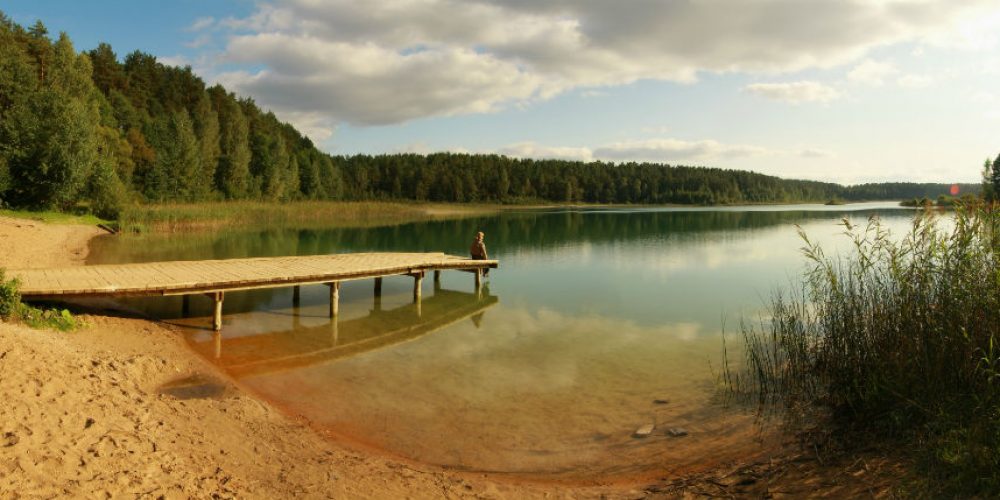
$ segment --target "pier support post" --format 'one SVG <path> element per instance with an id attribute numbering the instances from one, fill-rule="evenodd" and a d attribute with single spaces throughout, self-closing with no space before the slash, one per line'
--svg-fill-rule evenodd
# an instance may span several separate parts
<path id="1" fill-rule="evenodd" d="M 329 316 L 332 318 L 336 318 L 339 314 L 339 298 L 340 282 L 333 282 L 326 285 L 330 287 L 330 303 Z"/>
<path id="2" fill-rule="evenodd" d="M 333 318 L 333 320 L 331 323 L 331 338 L 332 346 L 336 347 L 339 343 L 339 322 L 337 318 Z"/>
<path id="3" fill-rule="evenodd" d="M 294 307 L 298 308 L 300 304 L 300 286 L 296 284 L 293 288 L 292 301 Z"/>
<path id="4" fill-rule="evenodd" d="M 423 272 L 413 273 L 414 281 L 413 296 L 413 300 L 415 303 L 419 303 L 421 299 L 422 279 L 423 281 L 424 274 Z"/>
<path id="5" fill-rule="evenodd" d="M 182 317 L 188 317 L 190 314 L 190 295 L 183 295 L 182 298 L 182 312 L 181 310 Z"/>
<path id="6" fill-rule="evenodd" d="M 215 359 L 220 359 L 221 357 L 222 340 L 222 336 L 220 331 L 215 331 L 213 334 L 214 351 L 214 355 Z"/>
<path id="7" fill-rule="evenodd" d="M 215 292 L 209 295 L 214 299 L 213 329 L 215 331 L 220 331 L 222 327 L 222 308 L 224 297 L 224 292 Z"/>
<path id="8" fill-rule="evenodd" d="M 383 278 L 381 277 L 376 277 L 374 280 L 374 296 L 377 297 L 381 297 L 382 295 L 382 282 Z"/>
<path id="9" fill-rule="evenodd" d="M 482 286 L 482 281 L 483 269 L 477 268 L 474 273 L 475 279 L 475 287 L 477 294 L 481 290 Z"/>
<path id="10" fill-rule="evenodd" d="M 441 270 L 435 270 L 433 274 L 433 288 L 436 294 L 441 288 Z"/>

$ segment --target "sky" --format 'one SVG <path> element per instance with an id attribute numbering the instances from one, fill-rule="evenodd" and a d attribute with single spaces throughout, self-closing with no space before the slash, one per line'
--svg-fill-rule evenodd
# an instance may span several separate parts
<path id="1" fill-rule="evenodd" d="M 979 182 L 982 163 L 1000 151 L 1000 2 L 976 0 L 289 0 L 260 1 L 234 0 L 0 0 L 0 11 L 26 27 L 40 18 L 52 34 L 66 31 L 79 51 L 92 49 L 100 42 L 110 43 L 121 59 L 134 49 L 153 54 L 164 64 L 189 65 L 210 84 L 220 83 L 294 125 L 330 154 L 457 151 L 537 158 L 614 161 L 645 161 L 751 170 L 773 175 L 846 183 L 894 181 L 937 182 Z"/>

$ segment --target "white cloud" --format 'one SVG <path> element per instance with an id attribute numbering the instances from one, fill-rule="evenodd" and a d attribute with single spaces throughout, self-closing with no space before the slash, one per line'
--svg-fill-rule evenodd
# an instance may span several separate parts
<path id="1" fill-rule="evenodd" d="M 175 55 L 173 56 L 161 56 L 157 57 L 157 61 L 167 66 L 175 66 L 180 67 L 189 66 L 193 63 L 189 59 L 182 55 Z"/>
<path id="2" fill-rule="evenodd" d="M 848 79 L 853 82 L 876 86 L 882 86 L 885 80 L 895 75 L 899 72 L 893 65 L 883 62 L 877 62 L 870 59 L 867 59 L 853 68 L 847 75 Z"/>
<path id="3" fill-rule="evenodd" d="M 336 123 L 324 113 L 316 111 L 287 111 L 283 113 L 282 118 L 290 123 L 300 132 L 315 142 L 321 142 L 331 137 L 336 127 Z"/>
<path id="4" fill-rule="evenodd" d="M 502 102 L 532 99 L 546 86 L 537 76 L 518 71 L 515 64 L 465 48 L 449 47 L 403 54 L 373 44 L 359 45 L 284 34 L 261 34 L 235 37 L 229 44 L 228 62 L 252 63 L 258 60 L 266 61 L 268 68 L 254 73 L 229 73 L 218 76 L 220 80 L 241 91 L 260 98 L 264 104 L 278 110 L 323 111 L 338 119 L 364 125 L 381 125 L 401 122 L 427 116 L 491 112 Z"/>
<path id="5" fill-rule="evenodd" d="M 990 104 L 994 103 L 998 100 L 996 95 L 990 92 L 984 91 L 978 91 L 971 94 L 970 98 L 973 102 L 981 104 Z"/>
<path id="6" fill-rule="evenodd" d="M 593 160 L 593 153 L 589 148 L 579 147 L 552 147 L 542 146 L 532 142 L 521 142 L 500 148 L 497 152 L 504 155 L 521 158 L 544 159 L 558 159 L 589 162 Z"/>
<path id="7" fill-rule="evenodd" d="M 724 144 L 714 140 L 688 141 L 673 139 L 649 139 L 618 142 L 597 148 L 594 152 L 596 157 L 608 160 L 666 162 L 714 159 L 728 159 L 772 154 L 774 152 L 765 148 L 754 146 Z"/>
<path id="8" fill-rule="evenodd" d="M 898 78 L 897 83 L 900 87 L 914 89 L 921 88 L 925 88 L 933 84 L 933 78 L 925 75 L 921 75 L 909 74 L 910 75 L 905 75 Z"/>
<path id="9" fill-rule="evenodd" d="M 926 40 L 929 45 L 940 47 L 973 51 L 989 51 L 997 47 L 998 41 L 997 33 L 1000 29 L 1000 11 L 995 9 L 986 11 L 979 11 L 975 15 L 963 16 L 957 19 L 945 29 L 941 29 L 930 34 Z"/>
<path id="10" fill-rule="evenodd" d="M 254 69 L 226 74 L 227 84 L 278 112 L 321 112 L 335 121 L 364 125 L 391 124 L 424 117 L 487 112 L 548 98 L 571 89 L 613 86 L 646 79 L 694 82 L 700 73 L 779 74 L 814 68 L 829 68 L 855 61 L 874 47 L 937 36 L 992 4 L 988 1 L 903 0 L 871 2 L 828 0 L 792 2 L 774 0 L 678 2 L 633 0 L 626 7 L 614 2 L 563 0 L 392 0 L 368 3 L 359 0 L 291 0 L 260 4 L 250 17 L 219 20 L 215 25 L 232 31 L 222 62 Z M 836 97 L 836 91 L 817 83 L 799 82 L 788 84 L 756 84 L 754 92 L 794 102 L 828 101 Z M 208 20 L 194 25 L 212 26 Z"/>
<path id="11" fill-rule="evenodd" d="M 203 34 L 184 44 L 186 47 L 193 48 L 200 48 L 210 44 L 212 40 L 211 36 L 207 34 Z"/>
<path id="12" fill-rule="evenodd" d="M 215 19 L 210 16 L 197 18 L 187 29 L 187 31 L 201 31 L 211 27 L 215 24 Z"/>
<path id="13" fill-rule="evenodd" d="M 714 140 L 689 141 L 672 138 L 621 141 L 592 148 L 584 147 L 561 147 L 540 145 L 534 142 L 524 142 L 512 144 L 501 148 L 495 152 L 513 157 L 543 159 L 560 159 L 582 161 L 602 160 L 606 161 L 625 162 L 633 161 L 663 163 L 713 161 L 773 155 L 783 155 L 787 152 L 750 145 L 727 144 Z"/>
<path id="14" fill-rule="evenodd" d="M 813 159 L 824 158 L 829 158 L 835 156 L 832 152 L 824 150 L 818 149 L 804 149 L 797 152 L 800 157 Z"/>
<path id="15" fill-rule="evenodd" d="M 774 83 L 758 83 L 747 85 L 744 89 L 749 92 L 767 98 L 796 104 L 806 102 L 827 102 L 838 98 L 840 94 L 836 89 L 815 81 L 798 81 L 794 82 Z"/>

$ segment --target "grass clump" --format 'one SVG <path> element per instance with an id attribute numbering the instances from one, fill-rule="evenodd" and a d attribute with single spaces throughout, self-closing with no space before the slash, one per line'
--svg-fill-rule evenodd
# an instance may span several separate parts
<path id="1" fill-rule="evenodd" d="M 19 291 L 20 283 L 16 278 L 6 279 L 5 269 L 0 268 L 0 319 L 7 321 L 22 321 L 33 328 L 49 328 L 64 331 L 71 331 L 83 326 L 81 322 L 66 309 L 50 308 L 38 308 L 21 302 L 21 296 Z"/>
<path id="2" fill-rule="evenodd" d="M 20 283 L 16 278 L 7 280 L 5 274 L 5 270 L 0 267 L 0 319 L 7 320 L 15 318 L 22 305 L 21 300 L 21 296 L 19 291 Z"/>
<path id="3" fill-rule="evenodd" d="M 916 217 L 908 234 L 893 238 L 875 217 L 859 227 L 844 219 L 843 226 L 854 247 L 847 257 L 829 257 L 800 230 L 810 267 L 798 292 L 776 294 L 769 308 L 769 319 L 759 327 L 743 326 L 745 361 L 739 370 L 729 369 L 725 375 L 731 390 L 794 418 L 810 409 L 826 409 L 843 443 L 901 445 L 925 467 L 920 482 L 928 495 L 997 495 L 1000 491 L 1000 210 L 980 204 L 959 206 L 953 216 L 942 225 L 929 210 Z"/>

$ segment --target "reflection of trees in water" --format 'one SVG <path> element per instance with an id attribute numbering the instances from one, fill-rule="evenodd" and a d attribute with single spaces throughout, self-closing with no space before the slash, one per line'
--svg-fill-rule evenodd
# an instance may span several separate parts
<path id="1" fill-rule="evenodd" d="M 141 238 L 104 238 L 94 243 L 93 260 L 106 262 L 228 258 L 287 255 L 303 255 L 350 251 L 440 251 L 464 255 L 475 232 L 485 230 L 487 244 L 492 252 L 547 248 L 580 242 L 619 243 L 659 237 L 678 237 L 715 232 L 749 231 L 796 223 L 801 224 L 816 220 L 834 220 L 849 212 L 823 211 L 678 211 L 646 212 L 591 211 L 505 213 L 500 216 L 410 223 L 405 225 L 372 228 L 304 229 L 275 229 L 247 232 L 233 232 L 204 235 L 156 236 Z"/>

